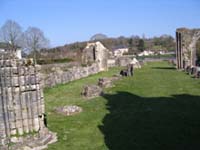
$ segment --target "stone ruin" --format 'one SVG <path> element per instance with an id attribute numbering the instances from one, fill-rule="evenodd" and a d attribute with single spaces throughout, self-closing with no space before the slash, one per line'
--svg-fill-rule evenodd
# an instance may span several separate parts
<path id="1" fill-rule="evenodd" d="M 136 56 L 128 55 L 127 56 L 123 56 L 119 57 L 116 58 L 116 65 L 119 66 L 126 66 L 130 64 L 134 64 L 133 65 L 135 69 L 137 68 L 141 68 L 141 64 L 139 63 L 142 63 L 138 61 L 135 57 Z"/>
<path id="2" fill-rule="evenodd" d="M 64 106 L 56 108 L 55 111 L 60 114 L 67 116 L 69 116 L 82 112 L 82 108 L 78 106 L 74 105 L 69 105 L 71 106 Z"/>
<path id="3" fill-rule="evenodd" d="M 105 78 L 99 78 L 98 85 L 103 88 L 112 87 L 113 86 L 112 81 L 112 79 L 104 77 Z"/>
<path id="4" fill-rule="evenodd" d="M 121 76 L 119 75 L 114 75 L 111 77 L 107 77 L 99 78 L 97 85 L 93 84 L 94 85 L 86 85 L 84 86 L 82 91 L 81 94 L 84 98 L 90 99 L 95 97 L 102 96 L 104 94 L 103 89 L 104 88 L 113 87 L 113 82 L 117 80 L 120 80 L 121 78 Z"/>
<path id="5" fill-rule="evenodd" d="M 83 92 L 82 90 L 81 95 L 88 99 L 100 96 L 104 93 L 103 92 L 102 88 L 97 85 L 85 85 L 83 88 Z"/>
<path id="6" fill-rule="evenodd" d="M 108 68 L 108 66 L 107 62 L 109 54 L 109 50 L 103 46 L 104 45 L 99 42 L 96 42 L 92 43 L 88 43 L 86 47 L 83 51 L 82 58 L 82 63 L 84 64 L 88 64 L 97 63 L 99 67 L 100 72 L 101 71 L 106 71 Z"/>
<path id="7" fill-rule="evenodd" d="M 42 83 L 42 87 L 52 87 L 59 84 L 63 84 L 67 83 L 71 81 L 77 80 L 97 73 L 100 72 L 98 65 L 98 64 L 95 63 L 90 66 L 80 67 L 82 66 L 76 67 L 68 68 L 68 70 L 64 70 L 59 67 L 54 67 L 55 69 L 52 68 L 52 70 L 49 69 L 50 73 L 41 73 Z"/>
<path id="8" fill-rule="evenodd" d="M 113 86 L 113 82 L 117 80 L 121 79 L 121 76 L 114 76 L 112 77 L 107 77 L 99 78 L 98 85 L 99 86 L 103 88 L 113 87 L 111 86 Z"/>
<path id="9" fill-rule="evenodd" d="M 34 147 L 42 146 L 45 148 L 47 144 L 53 140 L 56 140 L 56 136 L 46 128 L 46 117 L 45 112 L 43 91 L 40 87 L 40 81 L 38 73 L 40 67 L 33 64 L 33 61 L 24 59 L 19 59 L 10 55 L 6 53 L 1 53 L 0 64 L 0 150 L 17 149 L 23 150 L 25 146 L 27 148 L 34 149 Z"/>
<path id="10" fill-rule="evenodd" d="M 196 64 L 197 59 L 196 50 L 196 44 L 197 42 L 200 38 L 200 29 L 192 29 L 182 28 L 178 28 L 176 31 L 176 53 L 177 69 L 184 69 L 188 66 L 195 66 Z"/>

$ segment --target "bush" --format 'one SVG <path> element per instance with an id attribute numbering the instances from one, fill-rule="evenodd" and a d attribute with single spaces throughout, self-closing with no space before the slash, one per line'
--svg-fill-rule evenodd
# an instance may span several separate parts
<path id="1" fill-rule="evenodd" d="M 65 58 L 63 59 L 43 59 L 37 60 L 37 63 L 41 65 L 48 64 L 61 63 L 66 63 L 71 62 L 74 60 L 70 58 Z"/>

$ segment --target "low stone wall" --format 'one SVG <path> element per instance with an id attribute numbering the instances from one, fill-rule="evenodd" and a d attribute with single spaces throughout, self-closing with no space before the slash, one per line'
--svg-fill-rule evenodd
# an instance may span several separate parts
<path id="1" fill-rule="evenodd" d="M 76 67 L 70 68 L 66 71 L 62 70 L 59 68 L 57 68 L 52 72 L 48 74 L 41 74 L 42 82 L 42 86 L 45 87 L 52 87 L 58 84 L 64 84 L 74 80 L 80 79 L 96 73 L 100 72 L 99 64 L 95 63 L 90 66 L 82 67 Z"/>
<path id="2" fill-rule="evenodd" d="M 47 68 L 43 66 L 41 67 L 41 71 L 42 87 L 52 87 L 59 84 L 64 84 L 69 82 L 72 81 L 86 77 L 90 75 L 96 74 L 102 71 L 98 63 L 94 63 L 90 66 L 82 67 L 77 65 L 71 68 L 67 68 L 66 66 L 62 64 L 62 66 L 55 65 L 50 69 L 48 65 L 49 70 L 47 71 L 43 71 L 43 69 L 47 70 Z M 129 56 L 125 57 L 125 56 L 122 57 L 110 59 L 107 60 L 107 64 L 110 69 L 110 67 L 121 66 L 127 66 L 132 60 L 133 59 Z M 135 67 L 135 68 L 139 68 L 136 64 Z"/>
<path id="3" fill-rule="evenodd" d="M 130 65 L 130 63 L 132 60 L 132 58 L 124 56 L 122 57 L 118 57 L 116 60 L 117 67 L 118 66 L 127 66 L 129 63 Z"/>
<path id="4" fill-rule="evenodd" d="M 65 70 L 66 71 L 70 68 L 74 67 L 74 66 L 78 67 L 82 65 L 78 62 L 69 62 L 67 63 L 57 63 L 49 64 L 41 65 L 41 73 L 47 74 L 52 72 L 52 70 L 56 70 L 53 68 L 60 68 L 61 70 Z"/>
<path id="5" fill-rule="evenodd" d="M 116 65 L 116 59 L 114 57 L 113 59 L 109 59 L 107 60 L 107 64 L 109 68 L 111 67 L 115 67 Z"/>

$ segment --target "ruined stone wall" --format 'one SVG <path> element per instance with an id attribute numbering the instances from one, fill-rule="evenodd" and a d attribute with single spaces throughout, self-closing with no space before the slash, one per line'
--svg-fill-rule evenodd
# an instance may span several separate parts
<path id="1" fill-rule="evenodd" d="M 95 74 L 101 71 L 99 67 L 98 63 L 95 63 L 90 66 L 82 67 L 76 67 L 70 68 L 66 71 L 64 71 L 58 68 L 56 69 L 52 72 L 48 74 L 41 74 L 42 82 L 43 82 L 42 86 L 45 87 L 52 87 L 59 84 L 64 84 L 69 82 L 72 81 L 86 77 L 90 75 Z"/>
<path id="2" fill-rule="evenodd" d="M 99 67 L 100 70 L 102 71 L 106 71 L 108 68 L 107 64 L 107 60 L 109 55 L 109 50 L 103 46 L 100 42 L 95 42 L 93 43 L 88 43 L 86 47 L 83 51 L 82 58 L 82 63 L 87 64 L 98 63 Z"/>
<path id="3" fill-rule="evenodd" d="M 124 56 L 120 57 L 119 56 L 116 60 L 116 64 L 119 66 L 126 66 L 131 63 L 132 59 L 132 58 Z"/>
<path id="4" fill-rule="evenodd" d="M 114 59 L 108 59 L 107 62 L 108 68 L 117 66 L 116 61 L 116 59 L 112 58 Z"/>
<path id="5" fill-rule="evenodd" d="M 44 122 L 42 116 L 44 113 L 44 101 L 42 89 L 40 87 L 40 82 L 38 74 L 38 67 L 34 65 L 31 61 L 15 59 L 0 59 L 0 149 L 3 149 L 4 146 L 9 144 L 15 136 L 16 137 L 29 133 L 38 132 L 42 131 L 44 127 Z"/>
<path id="6" fill-rule="evenodd" d="M 176 31 L 176 51 L 177 67 L 178 69 L 182 69 L 188 66 L 195 66 L 196 64 L 196 43 L 197 41 L 200 37 L 200 29 L 192 29 L 182 28 L 178 28 Z"/>

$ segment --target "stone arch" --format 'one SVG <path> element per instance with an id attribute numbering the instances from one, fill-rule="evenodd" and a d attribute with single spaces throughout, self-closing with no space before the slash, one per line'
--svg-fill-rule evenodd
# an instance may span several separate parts
<path id="1" fill-rule="evenodd" d="M 188 66 L 195 66 L 196 64 L 196 58 L 197 60 L 196 53 L 196 44 L 197 42 L 200 38 L 200 29 L 194 29 L 180 28 L 176 30 L 176 52 L 177 68 L 179 69 L 183 69 L 187 67 Z"/>

